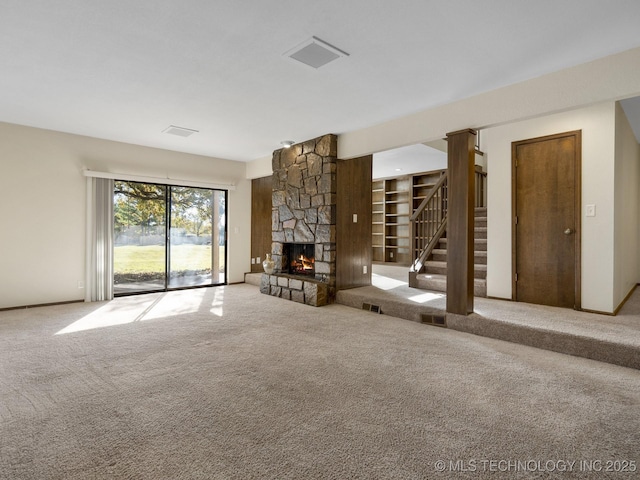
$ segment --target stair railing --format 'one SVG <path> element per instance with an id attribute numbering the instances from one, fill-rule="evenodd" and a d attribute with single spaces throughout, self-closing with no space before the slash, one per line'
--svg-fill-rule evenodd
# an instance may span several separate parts
<path id="1" fill-rule="evenodd" d="M 419 273 L 422 269 L 426 260 L 429 256 L 446 230 L 447 218 L 447 200 L 448 178 L 447 171 L 443 171 L 442 175 L 438 181 L 430 191 L 410 218 L 411 228 L 412 250 L 413 262 L 410 271 Z"/>
<path id="2" fill-rule="evenodd" d="M 487 185 L 487 173 L 482 171 L 481 167 L 476 166 L 475 175 L 475 207 L 486 207 Z"/>

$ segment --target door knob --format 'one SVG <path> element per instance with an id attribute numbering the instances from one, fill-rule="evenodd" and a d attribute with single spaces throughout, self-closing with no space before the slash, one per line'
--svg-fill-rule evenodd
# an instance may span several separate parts
<path id="1" fill-rule="evenodd" d="M 564 232 L 565 235 L 569 235 L 574 232 L 573 231 L 573 230 L 569 228 L 567 228 Z"/>

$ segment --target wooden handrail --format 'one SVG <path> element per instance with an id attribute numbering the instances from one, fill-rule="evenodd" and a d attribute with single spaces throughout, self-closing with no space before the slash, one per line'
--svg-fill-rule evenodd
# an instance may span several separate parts
<path id="1" fill-rule="evenodd" d="M 411 271 L 418 273 L 422 270 L 425 262 L 446 231 L 448 210 L 447 206 L 448 170 L 442 170 L 442 175 L 415 211 L 410 217 L 412 254 L 413 259 Z M 486 190 L 487 174 L 479 169 L 475 173 L 475 207 L 486 207 Z"/>
<path id="2" fill-rule="evenodd" d="M 410 218 L 410 221 L 413 222 L 422 212 L 426 207 L 426 206 L 442 185 L 447 179 L 448 177 L 446 169 L 438 181 L 434 186 L 429 193 L 421 203 L 414 213 Z"/>
<path id="3" fill-rule="evenodd" d="M 486 193 L 487 173 L 480 170 L 475 170 L 475 207 L 486 207 Z"/>
<path id="4" fill-rule="evenodd" d="M 410 218 L 411 226 L 412 252 L 413 260 L 411 270 L 414 272 L 420 272 L 426 260 L 443 234 L 446 228 L 447 218 L 447 200 L 448 174 L 444 170 L 442 175 L 438 181 L 430 191 Z"/>

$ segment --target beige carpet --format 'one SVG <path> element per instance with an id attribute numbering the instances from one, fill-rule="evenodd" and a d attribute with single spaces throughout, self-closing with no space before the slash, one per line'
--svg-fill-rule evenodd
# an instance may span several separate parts
<path id="1" fill-rule="evenodd" d="M 125 298 L 102 304 L 79 304 L 0 312 L 0 479 L 80 479 L 103 478 L 152 479 L 253 479 L 632 478 L 638 473 L 605 472 L 640 464 L 640 371 L 365 312 L 339 305 L 314 308 L 260 294 L 255 286 L 241 285 Z"/>

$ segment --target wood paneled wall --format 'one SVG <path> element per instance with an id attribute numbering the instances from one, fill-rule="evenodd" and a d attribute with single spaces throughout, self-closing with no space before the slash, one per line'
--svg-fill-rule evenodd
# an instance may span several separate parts
<path id="1" fill-rule="evenodd" d="M 255 273 L 264 271 L 261 262 L 265 259 L 265 254 L 271 252 L 272 232 L 272 187 L 273 181 L 272 176 L 252 180 L 251 241 L 251 258 L 260 257 L 260 262 L 251 265 L 251 272 Z"/>
<path id="2" fill-rule="evenodd" d="M 372 247 L 372 223 L 371 200 L 372 170 L 372 155 L 348 160 L 338 160 L 337 167 L 336 256 L 337 290 L 371 285 Z M 354 222 L 354 214 L 357 215 L 357 222 Z M 365 266 L 367 273 L 362 273 Z"/>

